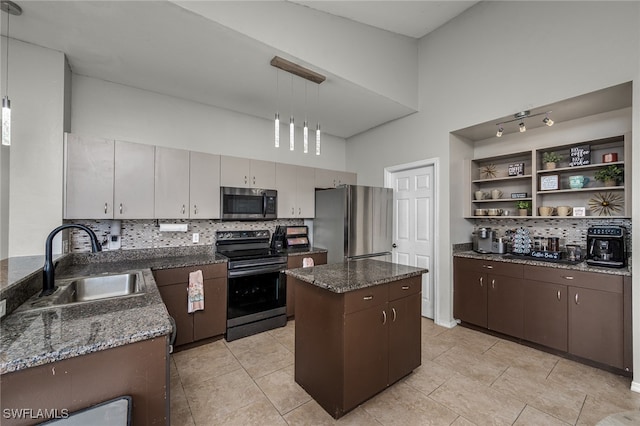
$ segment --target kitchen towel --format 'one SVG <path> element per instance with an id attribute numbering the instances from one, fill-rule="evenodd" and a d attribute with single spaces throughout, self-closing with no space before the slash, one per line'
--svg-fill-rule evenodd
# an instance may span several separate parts
<path id="1" fill-rule="evenodd" d="M 188 298 L 188 313 L 194 312 L 198 310 L 204 310 L 204 298 L 203 279 L 203 275 L 201 270 L 197 270 L 189 273 Z"/>
<path id="2" fill-rule="evenodd" d="M 305 257 L 307 258 L 303 258 L 303 267 L 313 267 L 314 265 L 314 259 L 310 257 Z"/>

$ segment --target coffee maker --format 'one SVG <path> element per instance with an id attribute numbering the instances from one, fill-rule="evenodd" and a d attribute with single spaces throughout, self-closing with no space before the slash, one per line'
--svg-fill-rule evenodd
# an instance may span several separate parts
<path id="1" fill-rule="evenodd" d="M 493 247 L 494 231 L 490 228 L 486 228 L 482 227 L 475 231 L 472 235 L 473 246 L 473 250 L 479 253 L 493 253 Z"/>
<path id="2" fill-rule="evenodd" d="M 592 227 L 588 229 L 587 236 L 587 256 L 586 263 L 590 265 L 608 267 L 621 268 L 626 266 L 625 231 L 624 227 L 614 226 L 609 227 Z"/>

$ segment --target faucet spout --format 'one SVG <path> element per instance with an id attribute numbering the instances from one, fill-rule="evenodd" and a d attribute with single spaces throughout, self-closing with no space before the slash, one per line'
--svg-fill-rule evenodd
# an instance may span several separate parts
<path id="1" fill-rule="evenodd" d="M 54 229 L 48 236 L 45 243 L 45 262 L 43 268 L 43 289 L 39 297 L 51 295 L 55 290 L 55 265 L 53 264 L 52 243 L 55 236 L 61 231 L 68 228 L 76 228 L 84 230 L 90 237 L 93 252 L 97 252 L 101 251 L 101 246 L 98 241 L 97 237 L 93 230 L 83 225 L 75 224 L 64 224 Z"/>

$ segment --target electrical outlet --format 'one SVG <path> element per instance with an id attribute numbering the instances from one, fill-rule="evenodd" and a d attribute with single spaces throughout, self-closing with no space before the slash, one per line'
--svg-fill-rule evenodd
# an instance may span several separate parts
<path id="1" fill-rule="evenodd" d="M 192 238 L 193 243 L 198 243 L 199 241 L 199 233 L 193 233 Z"/>
<path id="2" fill-rule="evenodd" d="M 0 318 L 4 317 L 6 314 L 6 299 L 0 301 Z"/>

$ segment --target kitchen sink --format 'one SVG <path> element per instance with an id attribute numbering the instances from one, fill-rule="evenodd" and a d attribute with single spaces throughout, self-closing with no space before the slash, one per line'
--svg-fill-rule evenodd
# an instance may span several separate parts
<path id="1" fill-rule="evenodd" d="M 53 305 L 93 301 L 111 298 L 134 295 L 143 292 L 142 278 L 140 273 L 127 273 L 113 275 L 95 276 L 75 279 L 65 286 L 53 301 Z"/>

